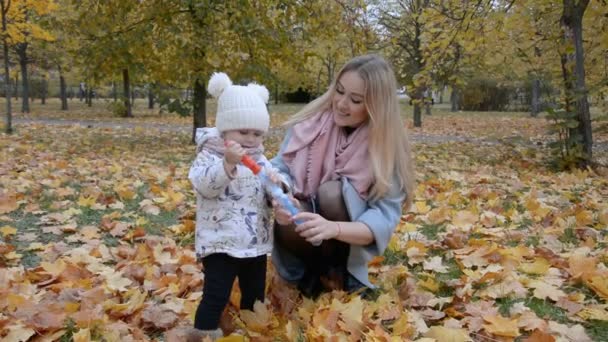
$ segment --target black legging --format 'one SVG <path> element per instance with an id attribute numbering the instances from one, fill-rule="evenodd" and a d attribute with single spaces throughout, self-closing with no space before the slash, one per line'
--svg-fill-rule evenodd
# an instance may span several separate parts
<path id="1" fill-rule="evenodd" d="M 299 285 L 301 292 L 310 297 L 316 297 L 324 287 L 328 290 L 345 288 L 344 281 L 347 275 L 346 264 L 350 247 L 347 243 L 333 239 L 325 240 L 318 248 L 312 245 L 295 232 L 295 225 L 282 226 L 275 222 L 274 232 L 276 244 L 286 251 L 297 257 L 306 265 L 305 275 Z M 326 219 L 334 221 L 351 221 L 342 197 L 342 186 L 340 181 L 329 181 L 319 187 L 314 203 L 301 201 L 304 211 L 315 211 Z"/>
<path id="2" fill-rule="evenodd" d="M 267 255 L 249 258 L 238 258 L 221 253 L 209 255 L 203 258 L 204 276 L 203 295 L 196 312 L 194 327 L 201 330 L 213 330 L 218 328 L 221 315 L 229 299 L 233 283 L 237 276 L 239 280 L 239 286 L 242 294 L 240 308 L 243 309 L 252 310 L 256 300 L 264 302 L 265 292 L 265 283 L 267 264 Z"/>

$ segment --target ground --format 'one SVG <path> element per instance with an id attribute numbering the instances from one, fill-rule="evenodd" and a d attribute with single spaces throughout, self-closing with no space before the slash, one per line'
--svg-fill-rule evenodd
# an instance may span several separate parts
<path id="1" fill-rule="evenodd" d="M 268 278 L 268 302 L 258 305 L 255 313 L 236 310 L 239 293 L 234 291 L 231 305 L 222 323 L 234 339 L 321 341 L 330 336 L 346 340 L 412 340 L 431 338 L 440 341 L 529 341 L 608 340 L 608 251 L 608 180 L 604 169 L 560 173 L 550 168 L 548 120 L 528 117 L 525 113 L 449 113 L 439 104 L 431 117 L 423 116 L 423 128 L 410 128 L 417 168 L 417 184 L 414 206 L 405 213 L 386 252 L 370 264 L 372 280 L 379 287 L 363 297 L 336 292 L 325 294 L 316 301 L 302 299 L 294 289 L 280 281 L 271 268 Z M 15 114 L 14 135 L 0 135 L 0 337 L 6 340 L 109 340 L 178 340 L 183 326 L 189 326 L 201 292 L 203 277 L 192 251 L 195 200 L 186 174 L 193 158 L 190 119 L 145 109 L 143 102 L 137 103 L 134 119 L 113 118 L 106 108 L 109 102 L 98 101 L 91 108 L 72 100 L 70 112 L 58 111 L 59 103 L 34 104 L 32 115 Z M 273 129 L 266 142 L 268 157 L 276 153 L 283 132 L 279 125 L 300 105 L 270 105 Z M 606 133 L 595 134 L 597 160 L 606 160 Z"/>

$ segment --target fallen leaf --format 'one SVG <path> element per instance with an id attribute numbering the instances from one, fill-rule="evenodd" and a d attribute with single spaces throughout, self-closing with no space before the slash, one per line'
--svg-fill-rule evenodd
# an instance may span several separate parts
<path id="1" fill-rule="evenodd" d="M 426 337 L 431 338 L 438 342 L 464 342 L 473 341 L 465 329 L 455 329 L 439 326 L 434 326 L 429 329 L 424 335 Z"/>
<path id="2" fill-rule="evenodd" d="M 505 318 L 501 316 L 483 316 L 484 321 L 488 322 L 490 324 L 483 324 L 483 328 L 489 333 L 499 336 L 510 337 L 516 337 L 520 335 L 517 319 L 511 319 Z"/>

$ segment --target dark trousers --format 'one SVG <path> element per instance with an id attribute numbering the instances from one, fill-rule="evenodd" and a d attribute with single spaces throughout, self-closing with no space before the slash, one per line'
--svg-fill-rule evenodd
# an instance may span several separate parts
<path id="1" fill-rule="evenodd" d="M 203 258 L 203 266 L 205 274 L 202 299 L 196 311 L 194 327 L 201 330 L 213 330 L 218 328 L 221 315 L 229 300 L 234 280 L 238 277 L 241 296 L 240 309 L 252 310 L 256 300 L 264 301 L 265 293 L 265 282 L 267 266 L 267 255 L 249 258 L 237 258 L 221 253 L 209 255 Z"/>
<path id="2" fill-rule="evenodd" d="M 326 240 L 319 246 L 314 246 L 301 237 L 295 230 L 295 225 L 282 226 L 275 222 L 275 243 L 302 261 L 305 265 L 304 277 L 298 282 L 298 287 L 305 296 L 314 298 L 324 291 L 338 290 L 355 291 L 364 286 L 348 273 L 346 266 L 350 248 L 348 244 L 334 239 Z M 329 220 L 336 221 L 351 221 L 342 197 L 342 186 L 340 181 L 330 181 L 321 185 L 315 197 L 307 199 L 300 199 L 303 210 L 317 213 Z"/>

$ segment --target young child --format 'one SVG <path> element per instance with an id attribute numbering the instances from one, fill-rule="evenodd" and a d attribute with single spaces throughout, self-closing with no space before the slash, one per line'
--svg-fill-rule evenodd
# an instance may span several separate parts
<path id="1" fill-rule="evenodd" d="M 239 162 L 244 155 L 250 156 L 271 175 L 272 171 L 269 161 L 263 155 L 263 138 L 269 127 L 269 116 L 266 106 L 269 95 L 266 87 L 252 83 L 247 86 L 233 85 L 225 73 L 214 73 L 209 81 L 208 92 L 218 99 L 216 127 L 198 129 L 196 137 L 197 145 L 197 155 L 188 175 L 197 196 L 195 249 L 197 256 L 202 259 L 205 274 L 202 299 L 196 311 L 194 327 L 188 340 L 199 340 L 205 336 L 217 338 L 222 336 L 222 331 L 218 328 L 220 317 L 229 299 L 234 280 L 237 276 L 242 295 L 240 308 L 252 310 L 255 300 L 264 301 L 267 254 L 272 251 L 273 239 L 269 203 L 260 179 Z"/>

